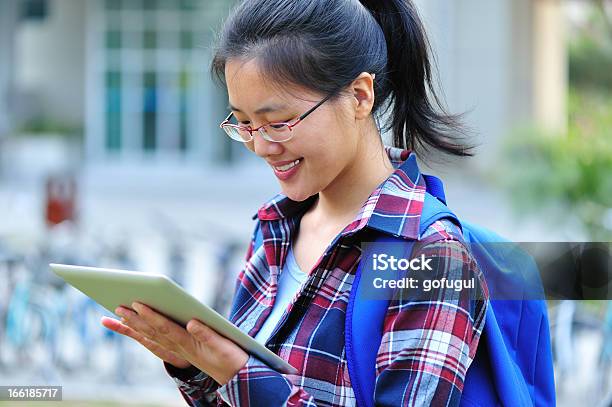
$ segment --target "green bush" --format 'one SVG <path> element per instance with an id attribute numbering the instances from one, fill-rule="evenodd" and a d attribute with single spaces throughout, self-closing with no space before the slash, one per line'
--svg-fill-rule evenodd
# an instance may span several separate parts
<path id="1" fill-rule="evenodd" d="M 612 52 L 601 46 L 589 38 L 583 38 L 572 43 L 569 49 L 570 56 L 569 63 L 569 77 L 573 85 L 583 88 L 592 88 L 612 92 L 612 75 L 611 71 L 612 63 Z"/>
<path id="2" fill-rule="evenodd" d="M 590 16 L 582 26 L 574 27 L 570 35 L 569 50 L 569 75 L 570 89 L 568 101 L 568 131 L 562 134 L 547 134 L 532 127 L 518 130 L 507 139 L 497 178 L 505 185 L 515 207 L 518 211 L 535 213 L 539 216 L 557 222 L 574 216 L 582 223 L 591 240 L 612 241 L 612 22 L 603 0 L 593 0 L 583 5 L 589 8 Z"/>
<path id="3" fill-rule="evenodd" d="M 42 134 L 47 135 L 52 134 L 63 137 L 81 138 L 84 130 L 79 126 L 50 119 L 41 117 L 37 117 L 27 121 L 18 128 L 17 134 L 22 134 L 37 135 Z"/>
<path id="4" fill-rule="evenodd" d="M 603 0 L 586 3 L 585 6 L 590 7 L 590 16 L 583 26 L 575 27 L 570 35 L 569 50 L 569 78 L 572 86 L 583 89 L 592 89 L 612 93 L 612 20 L 605 11 Z"/>
<path id="5" fill-rule="evenodd" d="M 504 182 L 517 210 L 553 215 L 565 219 L 564 213 L 555 213 L 550 209 L 556 206 L 564 212 L 569 211 L 581 221 L 592 240 L 608 241 L 612 240 L 612 161 L 612 95 L 574 90 L 570 91 L 569 104 L 569 126 L 567 134 L 547 134 L 532 128 L 519 131 L 506 141 L 505 149 L 505 157 L 500 167 L 499 178 Z"/>

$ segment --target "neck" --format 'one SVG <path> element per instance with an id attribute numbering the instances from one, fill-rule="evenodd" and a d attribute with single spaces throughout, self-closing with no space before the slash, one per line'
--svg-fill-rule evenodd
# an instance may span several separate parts
<path id="1" fill-rule="evenodd" d="M 363 142 L 359 144 L 353 162 L 324 190 L 319 193 L 319 197 L 313 208 L 313 212 L 317 214 L 317 218 L 327 222 L 336 221 L 346 224 L 353 220 L 371 193 L 387 178 L 393 173 L 394 169 L 383 147 L 378 131 L 374 128 L 369 132 L 360 136 Z"/>

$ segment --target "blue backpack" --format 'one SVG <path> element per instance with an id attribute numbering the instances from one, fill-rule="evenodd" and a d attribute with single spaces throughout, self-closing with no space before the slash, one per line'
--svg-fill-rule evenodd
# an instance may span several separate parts
<path id="1" fill-rule="evenodd" d="M 537 267 L 531 257 L 507 251 L 509 241 L 482 227 L 459 221 L 453 212 L 447 207 L 442 182 L 436 177 L 423 174 L 427 187 L 420 225 L 420 235 L 438 219 L 449 218 L 461 227 L 464 238 L 484 275 L 491 298 L 514 298 L 510 299 L 491 299 L 486 314 L 484 327 L 475 357 L 466 374 L 460 405 L 465 407 L 530 406 L 556 406 L 550 335 L 546 304 Z M 373 300 L 357 295 L 362 273 L 363 260 L 358 267 L 349 298 L 345 323 L 345 343 L 349 375 L 359 407 L 374 406 L 374 392 L 376 380 L 376 358 L 382 338 L 384 317 L 389 305 L 389 300 Z M 373 242 L 401 242 L 405 251 L 411 253 L 414 242 L 389 236 L 381 236 Z M 255 236 L 255 248 L 262 245 L 262 235 L 258 226 Z M 503 243 L 495 248 L 490 243 Z"/>

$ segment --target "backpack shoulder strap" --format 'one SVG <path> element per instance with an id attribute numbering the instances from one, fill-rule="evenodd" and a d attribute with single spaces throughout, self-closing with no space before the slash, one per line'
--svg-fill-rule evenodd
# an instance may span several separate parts
<path id="1" fill-rule="evenodd" d="M 427 228 L 437 221 L 445 218 L 453 220 L 457 225 L 463 229 L 461 223 L 456 215 L 442 202 L 437 198 L 428 192 L 426 192 L 422 210 L 419 228 L 419 234 L 423 235 Z"/>
<path id="2" fill-rule="evenodd" d="M 359 407 L 367 407 L 374 406 L 374 393 L 376 378 L 376 359 L 383 333 L 383 324 L 385 315 L 389 306 L 392 289 L 384 288 L 386 292 L 381 300 L 367 300 L 357 295 L 359 283 L 361 278 L 363 260 L 358 266 L 350 293 L 345 319 L 345 348 L 349 373 L 353 390 Z M 396 242 L 401 239 L 386 235 L 378 237 L 375 242 Z M 415 241 L 408 241 L 406 249 L 411 252 Z"/>
<path id="3" fill-rule="evenodd" d="M 429 226 L 438 220 L 444 218 L 448 218 L 453 220 L 463 231 L 463 226 L 456 215 L 447 207 L 443 182 L 437 177 L 432 175 L 422 174 L 426 184 L 426 191 L 420 221 L 419 232 L 421 236 Z"/>
<path id="4" fill-rule="evenodd" d="M 374 406 L 374 394 L 376 378 L 376 359 L 379 347 L 382 339 L 384 318 L 388 309 L 392 291 L 388 288 L 383 300 L 363 299 L 358 294 L 358 288 L 361 278 L 363 260 L 358 266 L 350 293 L 347 307 L 345 323 L 345 347 L 349 374 L 358 406 L 363 407 Z M 427 182 L 428 190 L 425 195 L 419 230 L 421 236 L 429 226 L 438 220 L 444 218 L 451 218 L 461 225 L 454 213 L 445 205 L 442 181 L 434 177 L 438 181 L 435 196 L 429 192 L 429 179 Z M 405 253 L 412 253 L 415 241 L 407 241 L 401 238 L 381 234 L 375 239 L 375 243 L 388 242 L 403 242 Z"/>

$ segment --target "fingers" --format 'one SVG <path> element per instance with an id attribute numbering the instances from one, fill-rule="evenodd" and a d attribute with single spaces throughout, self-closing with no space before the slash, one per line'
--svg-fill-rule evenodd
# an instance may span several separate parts
<path id="1" fill-rule="evenodd" d="M 196 347 L 200 350 L 201 353 L 206 354 L 211 361 L 216 360 L 226 364 L 232 360 L 242 360 L 246 353 L 237 345 L 234 342 L 219 334 L 211 328 L 198 320 L 192 318 L 187 325 L 187 330 L 195 340 Z M 246 363 L 246 358 L 243 364 Z"/>
<path id="2" fill-rule="evenodd" d="M 167 318 L 145 305 L 135 302 L 132 303 L 132 307 L 146 322 L 150 326 L 158 333 L 162 335 L 169 335 L 174 327 L 172 325 L 177 326 L 175 327 L 180 328 L 178 325 L 171 321 Z"/>
<path id="3" fill-rule="evenodd" d="M 173 350 L 181 350 L 189 345 L 189 337 L 184 328 L 144 304 L 135 302 L 131 305 L 134 311 L 127 310 L 121 307 L 127 313 L 126 320 L 127 324 L 131 326 L 138 331 L 143 333 L 146 337 Z"/>
<path id="4" fill-rule="evenodd" d="M 139 317 L 137 313 L 127 308 L 123 307 L 118 307 L 114 312 L 121 317 L 125 324 L 142 335 L 152 338 L 155 334 L 153 328 L 148 325 L 143 319 Z"/>
<path id="5" fill-rule="evenodd" d="M 179 368 L 185 368 L 190 366 L 192 364 L 173 352 L 167 350 L 155 342 L 140 334 L 136 331 L 128 326 L 123 324 L 119 321 L 112 318 L 103 317 L 101 321 L 105 327 L 118 333 L 129 337 L 135 340 L 154 354 L 161 359 Z"/>
<path id="6" fill-rule="evenodd" d="M 211 328 L 196 319 L 191 319 L 186 326 L 187 330 L 195 340 L 195 346 L 199 355 L 205 355 L 205 358 L 193 361 L 193 365 L 208 373 L 215 380 L 221 384 L 227 383 L 248 361 L 249 355 L 232 341 L 219 334 Z"/>
<path id="7" fill-rule="evenodd" d="M 119 321 L 115 319 L 107 317 L 102 317 L 101 321 L 104 326 L 109 329 L 122 335 L 127 336 L 137 341 L 142 343 L 144 336 L 140 334 L 129 326 L 123 324 Z"/>
<path id="8" fill-rule="evenodd" d="M 141 344 L 144 346 L 161 359 L 173 365 L 178 368 L 186 368 L 192 366 L 192 364 L 175 353 L 167 350 L 161 346 L 157 343 L 143 336 Z"/>

